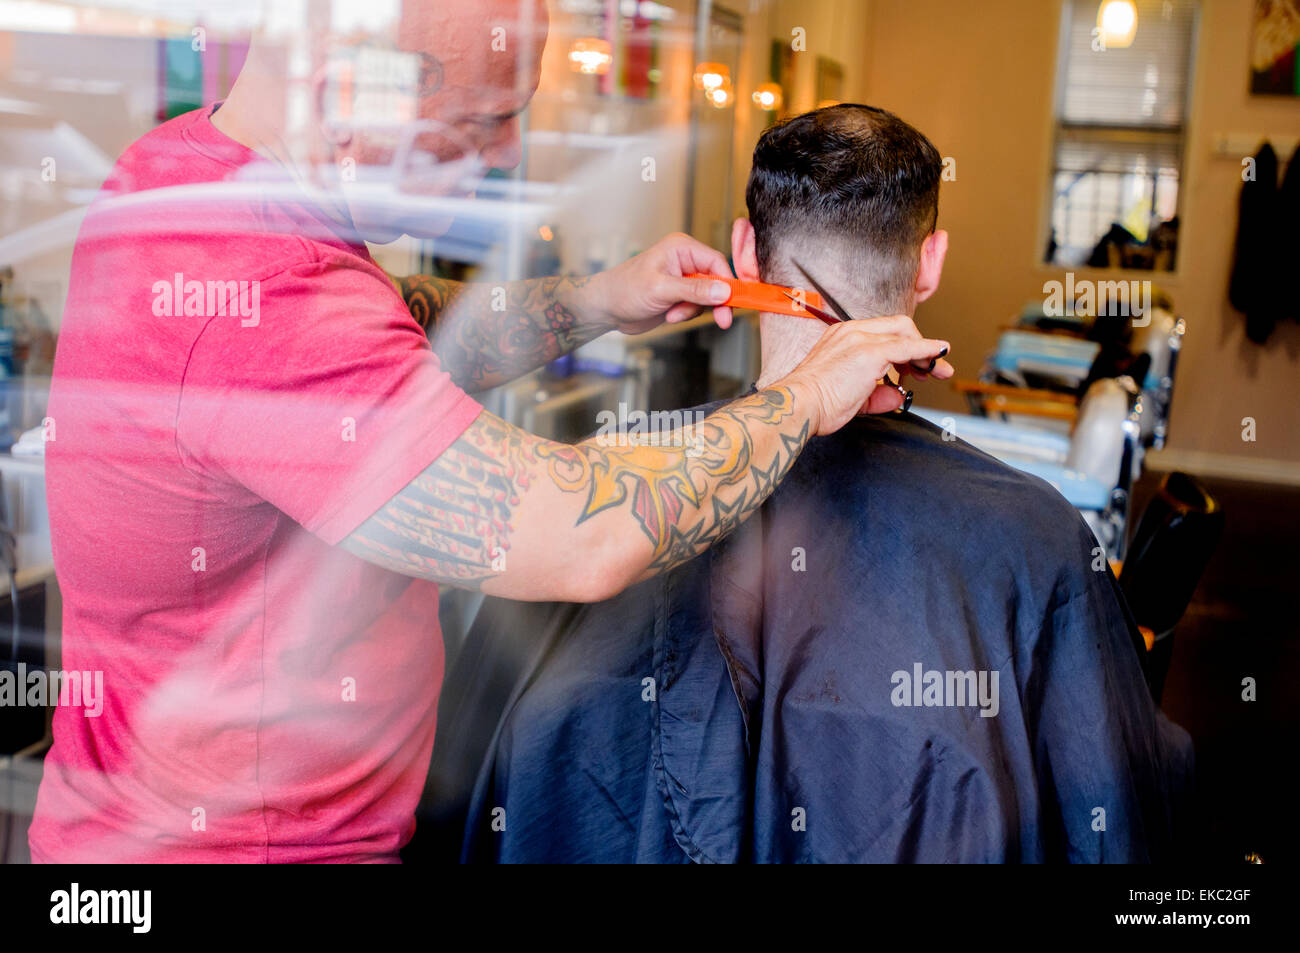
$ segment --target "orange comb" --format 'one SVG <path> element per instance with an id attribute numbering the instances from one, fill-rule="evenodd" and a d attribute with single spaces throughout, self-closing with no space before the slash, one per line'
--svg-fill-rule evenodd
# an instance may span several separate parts
<path id="1" fill-rule="evenodd" d="M 731 287 L 732 293 L 725 306 L 800 317 L 816 318 L 805 305 L 824 311 L 826 306 L 821 295 L 813 291 L 799 288 L 792 288 L 731 278 L 727 279 L 709 275 L 696 274 L 688 277 L 712 279 L 725 282 Z"/>

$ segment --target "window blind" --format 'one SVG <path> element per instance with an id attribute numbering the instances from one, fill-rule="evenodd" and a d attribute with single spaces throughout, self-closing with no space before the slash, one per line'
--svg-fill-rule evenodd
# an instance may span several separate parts
<path id="1" fill-rule="evenodd" d="M 1131 47 L 1093 50 L 1099 3 L 1095 0 L 1069 0 L 1066 63 L 1057 115 L 1063 124 L 1095 124 L 1113 126 L 1182 127 L 1185 117 L 1196 17 L 1196 0 L 1137 0 L 1138 21 L 1136 37 Z"/>

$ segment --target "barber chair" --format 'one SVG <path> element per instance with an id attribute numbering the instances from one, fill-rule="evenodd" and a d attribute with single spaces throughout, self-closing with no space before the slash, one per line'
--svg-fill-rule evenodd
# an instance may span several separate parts
<path id="1" fill-rule="evenodd" d="M 1123 560 L 1132 485 L 1140 475 L 1146 448 L 1162 449 L 1167 439 L 1177 365 L 1186 329 L 1166 294 L 1155 294 L 1146 325 L 1133 328 L 1128 317 L 1046 316 L 1038 304 L 1025 310 L 1017 327 L 1002 334 L 978 381 L 954 381 L 954 387 L 968 398 L 971 415 L 953 415 L 921 410 L 917 413 L 1013 466 L 1043 478 L 1059 490 L 1082 513 L 1112 561 Z"/>
<path id="2" fill-rule="evenodd" d="M 1142 445 L 1161 450 L 1167 439 L 1174 381 L 1186 326 L 1184 321 L 1173 314 L 1171 301 L 1161 294 L 1153 305 L 1148 323 L 1129 330 L 1128 319 L 1098 318 L 1089 327 L 1079 317 L 1047 318 L 1028 313 L 1021 318 L 1021 327 L 1003 333 L 977 381 L 954 381 L 954 387 L 966 397 L 974 416 L 998 415 L 1002 420 L 1059 432 L 1068 429 L 1076 418 L 1079 401 L 1097 379 L 1127 375 L 1140 383 L 1145 398 L 1142 424 Z M 1065 330 L 1074 324 L 1079 330 Z"/>
<path id="3" fill-rule="evenodd" d="M 1002 332 L 982 374 L 982 379 L 1021 387 L 1074 393 L 1086 377 L 1101 348 L 1097 342 L 1055 332 L 1016 329 Z"/>
<path id="4" fill-rule="evenodd" d="M 919 407 L 912 412 L 1010 465 L 1045 480 L 1065 496 L 1082 514 L 1110 559 L 1118 561 L 1123 559 L 1132 486 L 1141 471 L 1144 450 L 1141 438 L 1141 423 L 1145 407 L 1143 393 L 1130 377 L 1096 380 L 1079 405 L 1072 436 L 970 415 L 956 415 Z"/>
<path id="5" fill-rule="evenodd" d="M 1225 516 L 1217 501 L 1203 485 L 1187 474 L 1175 472 L 1167 475 L 1139 521 L 1118 579 L 1130 608 L 1148 643 L 1143 662 L 1144 674 L 1157 705 L 1160 701 L 1172 654 L 1174 629 L 1187 609 L 1195 589 L 1222 536 Z"/>

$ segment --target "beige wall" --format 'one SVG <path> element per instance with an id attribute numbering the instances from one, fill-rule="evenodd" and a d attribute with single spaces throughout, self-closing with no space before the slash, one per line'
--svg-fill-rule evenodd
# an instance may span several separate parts
<path id="1" fill-rule="evenodd" d="M 792 89 L 787 90 L 787 111 L 793 114 L 815 108 L 816 57 L 825 56 L 844 66 L 844 100 L 861 102 L 868 92 L 868 31 L 873 0 L 775 0 L 771 4 L 750 5 L 744 0 L 720 0 L 721 5 L 736 9 L 757 8 L 745 18 L 745 59 L 737 88 L 740 94 L 736 119 L 736 166 L 734 207 L 738 216 L 745 213 L 744 193 L 754 146 L 768 123 L 768 114 L 754 107 L 748 98 L 756 86 L 769 80 L 771 41 L 792 42 L 794 28 L 803 28 L 807 48 L 794 56 L 795 78 Z"/>
<path id="2" fill-rule="evenodd" d="M 1041 265 L 1060 3 L 1041 0 L 982 0 L 977 4 L 942 0 L 873 0 L 868 35 L 868 101 L 896 112 L 928 134 L 944 155 L 957 159 L 957 180 L 943 186 L 940 224 L 952 234 L 952 247 L 941 292 L 917 316 L 926 333 L 951 338 L 961 375 L 973 377 L 997 333 L 1028 300 L 1042 298 L 1042 284 L 1062 272 Z M 1281 325 L 1265 349 L 1244 342 L 1243 320 L 1226 301 L 1241 178 L 1239 159 L 1212 156 L 1214 138 L 1221 133 L 1295 134 L 1300 131 L 1300 99 L 1250 97 L 1247 91 L 1251 0 L 1203 0 L 1185 177 L 1179 273 L 1159 280 L 1171 293 L 1190 328 L 1176 392 L 1169 460 L 1176 465 L 1211 471 L 1234 467 L 1264 475 L 1300 474 L 1300 324 Z M 927 404 L 958 409 L 962 404 L 947 387 L 931 383 L 917 396 Z M 1257 420 L 1257 443 L 1242 442 L 1242 418 Z"/>

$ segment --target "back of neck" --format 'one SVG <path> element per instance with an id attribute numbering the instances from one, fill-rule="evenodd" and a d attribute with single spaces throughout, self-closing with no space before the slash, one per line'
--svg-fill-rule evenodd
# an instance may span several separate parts
<path id="1" fill-rule="evenodd" d="M 767 387 L 785 377 L 799 365 L 815 345 L 828 326 L 815 319 L 762 313 L 760 317 L 762 366 L 758 382 L 759 390 Z"/>

